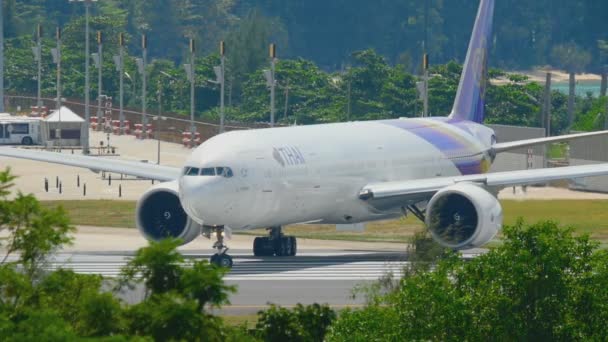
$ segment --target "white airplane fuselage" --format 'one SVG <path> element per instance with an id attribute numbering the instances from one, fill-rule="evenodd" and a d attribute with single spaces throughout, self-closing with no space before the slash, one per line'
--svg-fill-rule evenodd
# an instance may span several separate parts
<path id="1" fill-rule="evenodd" d="M 492 130 L 485 126 L 467 121 L 452 121 L 442 118 L 406 119 L 314 125 L 228 132 L 211 138 L 194 150 L 185 167 L 205 168 L 228 167 L 233 171 L 231 176 L 182 175 L 179 180 L 180 200 L 187 214 L 200 225 L 224 225 L 236 230 L 278 226 L 295 223 L 314 222 L 333 224 L 350 224 L 394 217 L 402 214 L 401 208 L 404 204 L 390 204 L 381 210 L 358 198 L 359 191 L 368 183 L 406 180 L 486 172 L 491 164 L 490 147 L 495 136 Z"/>

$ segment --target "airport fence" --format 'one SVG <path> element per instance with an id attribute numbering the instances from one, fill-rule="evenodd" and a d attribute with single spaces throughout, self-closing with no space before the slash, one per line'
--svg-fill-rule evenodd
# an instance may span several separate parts
<path id="1" fill-rule="evenodd" d="M 190 132 L 190 127 L 191 123 L 189 118 L 179 114 L 168 112 L 163 112 L 160 116 L 166 118 L 165 120 L 153 120 L 159 114 L 151 112 L 147 114 L 149 124 L 152 124 L 153 132 L 159 132 L 158 136 L 161 140 L 170 142 L 181 143 L 182 139 L 182 132 Z M 30 113 L 36 105 L 37 98 L 28 96 L 5 95 L 6 106 L 12 111 L 23 113 Z M 195 118 L 194 124 L 196 132 L 200 133 L 201 143 L 219 133 L 219 124 L 214 122 L 202 121 Z M 142 123 L 143 112 L 130 108 L 123 108 L 124 118 L 129 121 L 132 131 L 135 124 Z M 260 128 L 268 128 L 270 125 L 263 123 L 240 123 L 236 124 L 228 122 L 225 126 L 226 131 L 251 129 Z M 74 112 L 84 118 L 85 116 L 85 107 L 84 103 L 71 99 L 67 99 L 61 103 L 68 107 Z M 112 120 L 118 120 L 120 113 L 119 108 L 102 106 L 101 111 L 110 111 Z M 43 106 L 50 109 L 54 109 L 57 105 L 55 99 L 47 98 L 42 98 Z M 91 101 L 90 108 L 90 117 L 96 117 L 99 107 L 97 101 Z M 150 137 L 156 139 L 156 135 Z"/>

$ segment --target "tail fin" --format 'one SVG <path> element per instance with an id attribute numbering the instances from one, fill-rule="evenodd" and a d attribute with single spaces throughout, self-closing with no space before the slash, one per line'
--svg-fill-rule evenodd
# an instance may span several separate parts
<path id="1" fill-rule="evenodd" d="M 487 75 L 487 66 L 488 48 L 492 37 L 492 33 L 494 6 L 494 0 L 481 0 L 463 69 L 454 105 L 451 113 L 450 118 L 461 120 L 470 120 L 478 123 L 482 123 L 484 119 L 485 110 L 484 110 Z"/>

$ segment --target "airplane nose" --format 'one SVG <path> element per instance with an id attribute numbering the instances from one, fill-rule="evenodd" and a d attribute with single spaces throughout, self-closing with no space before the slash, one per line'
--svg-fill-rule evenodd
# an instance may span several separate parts
<path id="1" fill-rule="evenodd" d="M 224 224 L 216 222 L 220 220 L 217 214 L 221 212 L 223 200 L 222 199 L 221 183 L 222 179 L 219 177 L 208 177 L 182 176 L 179 183 L 179 192 L 181 204 L 188 215 L 195 221 L 200 224 L 209 224 L 207 225 Z"/>

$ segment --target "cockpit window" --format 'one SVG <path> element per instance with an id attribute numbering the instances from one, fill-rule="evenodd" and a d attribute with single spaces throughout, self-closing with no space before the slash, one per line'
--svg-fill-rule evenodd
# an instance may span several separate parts
<path id="1" fill-rule="evenodd" d="M 230 178 L 233 177 L 233 173 L 230 167 L 218 167 L 216 168 L 217 172 L 217 175 L 220 175 L 226 178 Z"/>
<path id="2" fill-rule="evenodd" d="M 185 174 L 188 176 L 195 176 L 199 174 L 199 168 L 194 167 L 190 167 Z"/>
<path id="3" fill-rule="evenodd" d="M 226 169 L 225 167 L 225 171 L 224 175 L 226 178 L 230 178 L 233 177 L 233 170 L 232 172 L 231 168 L 227 167 Z"/>
<path id="4" fill-rule="evenodd" d="M 201 176 L 214 176 L 216 175 L 215 168 L 205 168 L 201 169 Z"/>

